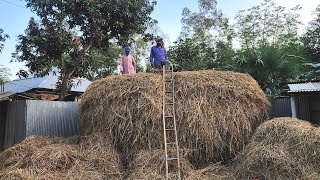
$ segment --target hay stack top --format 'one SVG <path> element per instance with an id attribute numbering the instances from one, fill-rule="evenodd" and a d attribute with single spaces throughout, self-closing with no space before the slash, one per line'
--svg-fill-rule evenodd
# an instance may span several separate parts
<path id="1" fill-rule="evenodd" d="M 203 162 L 229 159 L 246 144 L 254 129 L 266 119 L 266 115 L 269 104 L 263 92 L 253 78 L 246 74 L 216 71 L 194 71 L 192 72 L 179 72 L 174 74 L 175 83 L 176 109 L 176 115 L 178 130 L 180 147 L 191 149 L 198 149 L 197 154 L 189 155 Z M 162 116 L 162 76 L 158 74 L 139 74 L 135 75 L 112 76 L 93 82 L 84 94 L 80 106 L 83 133 L 90 134 L 94 132 L 102 132 L 116 144 L 118 149 L 124 156 L 134 154 L 138 151 L 142 150 L 159 149 L 163 145 Z"/>

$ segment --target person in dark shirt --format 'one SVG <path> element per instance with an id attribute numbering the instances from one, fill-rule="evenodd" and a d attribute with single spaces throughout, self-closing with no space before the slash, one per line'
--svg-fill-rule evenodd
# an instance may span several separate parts
<path id="1" fill-rule="evenodd" d="M 162 68 L 163 65 L 166 65 L 167 61 L 167 57 L 166 50 L 164 47 L 164 43 L 162 38 L 158 36 L 156 39 L 156 45 L 151 48 L 150 57 L 150 64 L 154 67 L 158 68 Z"/>

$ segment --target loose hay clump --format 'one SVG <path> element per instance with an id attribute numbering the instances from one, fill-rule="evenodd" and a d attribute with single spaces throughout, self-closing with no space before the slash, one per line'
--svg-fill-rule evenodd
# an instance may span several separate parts
<path id="1" fill-rule="evenodd" d="M 71 144 L 71 140 L 60 138 L 51 138 L 45 137 L 33 136 L 25 139 L 25 140 L 6 150 L 0 154 L 0 179 L 121 179 L 119 155 L 112 151 L 112 145 L 104 143 L 101 140 L 93 142 L 91 137 L 80 137 L 80 144 Z M 100 156 L 100 158 L 96 152 L 103 149 Z M 94 152 L 91 148 L 93 147 L 97 149 Z M 83 146 L 85 143 L 86 147 Z"/>
<path id="2" fill-rule="evenodd" d="M 151 151 L 142 151 L 136 155 L 135 159 L 132 162 L 129 169 L 129 175 L 125 178 L 129 180 L 142 179 L 165 179 L 165 171 L 164 150 L 153 150 Z M 227 174 L 228 170 L 225 166 L 218 164 L 211 165 L 203 169 L 195 170 L 191 164 L 186 160 L 187 151 L 180 150 L 181 152 L 180 160 L 181 172 L 181 178 L 188 180 L 213 180 L 211 179 L 220 180 L 234 180 L 232 174 Z M 176 167 L 176 163 L 172 161 L 171 165 L 169 162 L 169 170 L 174 171 Z M 177 179 L 175 173 L 169 173 L 169 179 Z"/>
<path id="3" fill-rule="evenodd" d="M 193 150 L 189 157 L 193 165 L 206 165 L 213 162 L 226 161 L 230 160 L 247 143 L 255 128 L 265 120 L 269 103 L 256 81 L 247 74 L 243 74 L 230 72 L 208 71 L 197 71 L 193 72 L 183 72 L 175 73 L 174 77 L 175 81 L 176 113 L 178 131 L 180 147 Z M 149 74 L 139 74 L 131 76 L 112 76 L 93 82 L 81 98 L 80 107 L 83 133 L 86 135 L 98 132 L 111 139 L 116 146 L 117 150 L 122 153 L 124 157 L 131 157 L 142 150 L 162 149 L 163 144 L 162 115 L 162 82 L 161 75 Z"/>
<path id="4" fill-rule="evenodd" d="M 87 160 L 81 162 L 80 164 L 84 166 L 87 166 L 102 173 L 107 177 L 113 176 L 116 180 L 121 178 L 121 169 L 122 171 L 120 160 L 120 156 L 115 150 L 113 147 L 111 142 L 100 134 L 96 133 L 88 136 L 82 137 L 80 138 L 80 142 L 79 146 L 81 155 Z"/>
<path id="5" fill-rule="evenodd" d="M 312 126 L 310 123 L 296 119 L 286 118 L 278 118 L 269 121 L 261 125 L 256 131 L 251 143 L 245 148 L 244 152 L 235 159 L 235 164 L 233 164 L 235 175 L 238 179 L 252 179 L 256 177 L 270 179 L 320 179 L 320 128 Z"/>

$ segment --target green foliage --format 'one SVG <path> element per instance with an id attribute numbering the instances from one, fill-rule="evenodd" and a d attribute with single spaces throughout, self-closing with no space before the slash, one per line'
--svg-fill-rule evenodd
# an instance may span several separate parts
<path id="1" fill-rule="evenodd" d="M 235 51 L 232 47 L 232 45 L 231 41 L 227 42 L 222 41 L 218 41 L 216 44 L 214 52 L 215 54 L 214 59 L 208 62 L 208 69 L 225 70 L 232 70 L 235 63 L 234 61 Z"/>
<path id="2" fill-rule="evenodd" d="M 265 46 L 255 51 L 253 50 L 245 50 L 238 53 L 236 59 L 239 67 L 235 68 L 241 72 L 249 73 L 252 77 L 256 79 L 261 87 L 265 91 L 273 91 L 279 89 L 279 85 L 289 79 L 294 77 L 294 74 L 292 74 L 292 68 L 289 63 L 286 57 L 286 52 L 282 50 L 275 46 Z"/>
<path id="3" fill-rule="evenodd" d="M 119 45 L 113 44 L 109 46 L 107 47 L 109 48 L 99 49 L 94 49 L 90 58 L 91 60 L 88 72 L 87 78 L 92 81 L 98 79 L 114 74 L 117 68 L 118 64 L 118 62 L 123 51 L 123 49 L 118 46 Z"/>
<path id="4" fill-rule="evenodd" d="M 3 29 L 0 28 L 0 53 L 1 53 L 4 47 L 4 43 L 7 38 L 9 38 L 9 37 L 6 33 L 5 35 Z"/>
<path id="5" fill-rule="evenodd" d="M 151 41 L 152 43 L 154 40 L 154 36 L 151 34 L 153 38 L 147 39 L 143 38 L 145 37 L 138 34 L 134 34 L 136 35 L 133 35 L 128 43 L 128 44 L 131 49 L 131 56 L 132 54 L 137 64 L 137 72 L 143 72 L 144 70 L 144 68 L 142 64 L 144 62 L 149 62 L 149 60 L 150 46 L 152 45 Z"/>
<path id="6" fill-rule="evenodd" d="M 280 94 L 281 84 L 291 81 L 297 80 L 303 72 L 304 67 L 301 65 L 306 62 L 300 40 L 297 31 L 300 23 L 299 20 L 301 6 L 298 5 L 290 9 L 280 6 L 278 6 L 270 0 L 266 0 L 258 6 L 255 6 L 246 10 L 239 11 L 235 18 L 236 22 L 234 26 L 235 30 L 235 38 L 240 44 L 240 48 L 236 53 L 235 59 L 237 63 L 232 67 L 236 71 L 247 73 L 254 77 L 268 96 L 274 96 Z"/>
<path id="7" fill-rule="evenodd" d="M 237 14 L 235 18 L 236 22 L 234 26 L 235 28 L 235 34 L 240 43 L 242 48 L 250 49 L 254 49 L 269 44 L 286 45 L 291 42 L 294 37 L 297 41 L 297 32 L 299 23 L 300 23 L 298 19 L 301 15 L 297 12 L 302 8 L 298 5 L 288 10 L 284 7 L 278 6 L 270 0 L 265 0 L 265 2 L 253 7 L 246 10 L 242 10 Z"/>
<path id="8" fill-rule="evenodd" d="M 308 28 L 307 27 L 307 31 L 305 34 L 302 39 L 305 47 L 305 52 L 308 58 L 314 63 L 320 63 L 320 5 L 317 6 L 315 13 L 316 11 L 316 16 L 314 20 L 310 22 L 310 24 Z"/>
<path id="9" fill-rule="evenodd" d="M 64 70 L 73 65 L 73 63 L 70 56 L 74 57 L 76 49 L 72 43 L 74 37 L 74 33 L 68 29 L 68 26 L 63 22 L 53 21 L 49 24 L 43 24 L 33 18 L 31 18 L 28 25 L 24 35 L 19 35 L 18 38 L 19 43 L 16 46 L 16 52 L 12 54 L 16 61 L 22 62 L 26 62 L 26 65 L 29 69 L 30 73 L 39 76 L 43 76 L 47 74 L 51 69 L 53 65 L 61 66 L 59 68 Z"/>
<path id="10" fill-rule="evenodd" d="M 197 37 L 201 41 L 205 41 L 213 39 L 217 39 L 221 38 L 221 34 L 223 34 L 228 28 L 228 20 L 223 16 L 222 12 L 217 10 L 217 0 L 198 0 L 199 7 L 198 5 L 199 12 L 193 12 L 187 8 L 184 8 L 182 12 L 182 17 L 181 21 L 183 26 L 182 28 L 181 37 L 184 38 Z"/>
<path id="11" fill-rule="evenodd" d="M 69 81 L 75 77 L 85 77 L 90 72 L 91 62 L 93 62 L 93 66 L 100 63 L 91 60 L 96 58 L 96 56 L 100 56 L 101 52 L 94 52 L 94 50 L 109 47 L 111 41 L 122 44 L 128 41 L 130 36 L 134 34 L 143 34 L 148 23 L 153 23 L 150 14 L 153 10 L 155 3 L 148 0 L 125 1 L 125 0 L 110 1 L 100 0 L 81 1 L 67 0 L 63 1 L 57 0 L 46 1 L 40 0 L 26 0 L 27 6 L 38 15 L 40 21 L 31 18 L 25 34 L 18 37 L 19 43 L 13 56 L 16 61 L 25 62 L 30 72 L 38 76 L 45 76 L 54 64 L 58 67 L 60 75 L 61 84 L 60 100 L 62 100 L 67 89 Z M 20 71 L 22 75 L 26 75 L 26 71 Z M 115 64 L 110 63 L 111 67 L 109 73 Z"/>
<path id="12" fill-rule="evenodd" d="M 135 33 L 143 33 L 146 28 L 146 24 L 153 23 L 150 14 L 153 10 L 156 3 L 148 0 L 137 0 L 133 1 L 121 0 L 110 0 L 112 1 L 100 0 L 81 1 L 67 0 L 63 1 L 57 0 L 46 1 L 40 0 L 27 0 L 27 6 L 40 17 L 47 17 L 48 21 L 61 19 L 65 20 L 71 29 L 77 28 L 82 32 L 85 39 L 85 44 L 88 44 L 96 46 L 104 46 L 108 44 L 109 40 L 115 38 L 122 42 L 126 42 L 129 36 Z"/>
<path id="13" fill-rule="evenodd" d="M 185 71 L 200 70 L 207 69 L 209 63 L 214 61 L 214 49 L 204 42 L 198 41 L 194 38 L 188 38 L 184 39 L 181 39 L 177 42 L 175 42 L 175 45 L 170 47 L 169 51 L 168 52 L 168 56 L 170 60 L 177 64 L 177 70 L 181 71 Z"/>

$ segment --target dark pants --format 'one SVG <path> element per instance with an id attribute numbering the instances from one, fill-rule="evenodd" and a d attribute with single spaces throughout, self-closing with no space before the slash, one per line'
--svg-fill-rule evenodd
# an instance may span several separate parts
<path id="1" fill-rule="evenodd" d="M 165 66 L 166 70 L 170 70 L 170 67 L 169 62 L 168 64 L 166 60 L 162 60 L 160 65 L 155 65 L 156 68 L 161 69 L 162 69 L 163 66 Z"/>

